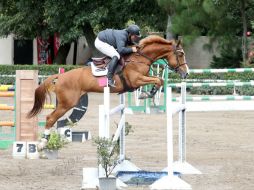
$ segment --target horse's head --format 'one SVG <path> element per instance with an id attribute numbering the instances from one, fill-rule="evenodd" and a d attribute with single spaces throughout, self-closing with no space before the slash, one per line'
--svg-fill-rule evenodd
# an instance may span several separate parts
<path id="1" fill-rule="evenodd" d="M 182 78 L 186 78 L 188 74 L 189 71 L 188 66 L 186 62 L 185 55 L 184 51 L 181 45 L 181 40 L 179 40 L 176 44 L 174 40 L 170 41 L 166 40 L 158 36 L 154 36 L 152 35 L 140 41 L 140 45 L 141 49 L 138 53 L 150 61 L 150 63 L 151 63 L 158 59 L 165 58 L 167 59 L 169 68 L 179 74 Z"/>
<path id="2" fill-rule="evenodd" d="M 181 45 L 181 40 L 178 40 L 177 45 L 172 44 L 172 49 L 169 54 L 168 52 L 167 58 L 168 62 L 168 66 L 177 73 L 182 77 L 180 78 L 185 78 L 187 77 L 189 73 L 189 69 L 185 58 L 185 54 L 183 49 Z"/>

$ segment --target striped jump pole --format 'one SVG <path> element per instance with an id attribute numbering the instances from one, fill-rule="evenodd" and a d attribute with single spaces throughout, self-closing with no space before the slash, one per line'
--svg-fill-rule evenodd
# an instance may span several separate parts
<path id="1" fill-rule="evenodd" d="M 14 111 L 14 106 L 6 105 L 8 104 L 0 104 L 0 110 L 5 110 Z"/>
<path id="2" fill-rule="evenodd" d="M 43 109 L 55 109 L 56 106 L 53 104 L 44 104 Z"/>
<path id="3" fill-rule="evenodd" d="M 26 114 L 31 108 L 33 104 L 33 98 L 34 94 L 31 92 L 36 88 L 38 84 L 37 79 L 38 77 L 37 72 L 31 71 L 17 71 L 15 77 L 16 75 L 16 85 L 0 85 L 0 97 L 14 97 L 14 105 L 0 104 L 0 111 L 13 111 L 13 121 L 0 121 L 0 149 L 5 149 L 9 146 L 16 140 L 37 140 L 37 119 L 33 119 L 29 120 L 25 117 Z M 42 107 L 45 109 L 54 109 L 56 105 L 50 104 L 46 104 Z M 4 128 L 11 128 L 11 132 Z M 3 77 L 3 75 L 0 76 Z"/>
<path id="4" fill-rule="evenodd" d="M 0 121 L 0 126 L 10 127 L 14 127 L 15 125 L 16 124 L 12 121 Z"/>
<path id="5" fill-rule="evenodd" d="M 16 132 L 15 134 L 16 128 L 15 124 L 16 120 L 16 113 L 15 106 L 11 105 L 4 104 L 0 104 L 0 112 L 3 111 L 11 111 L 13 116 L 13 121 L 5 121 L 1 120 L 0 123 L 0 149 L 6 149 L 15 141 L 16 137 Z M 14 98 L 14 103 L 15 101 L 15 85 L 0 85 L 0 97 Z M 2 118 L 1 116 L 0 120 Z M 7 129 L 8 128 L 10 129 Z"/>
<path id="6" fill-rule="evenodd" d="M 14 91 L 15 89 L 14 85 L 0 85 L 0 91 Z"/>
<path id="7" fill-rule="evenodd" d="M 14 93 L 15 95 L 14 91 L 0 91 L 0 97 L 14 97 Z"/>
<path id="8" fill-rule="evenodd" d="M 190 69 L 189 72 L 192 73 L 235 73 L 250 72 L 254 72 L 254 68 L 232 68 L 228 69 Z"/>
<path id="9" fill-rule="evenodd" d="M 227 87 L 244 86 L 254 86 L 254 81 L 249 81 L 251 82 L 225 82 L 217 83 L 219 82 L 215 83 L 188 83 L 187 82 L 186 87 Z M 180 83 L 172 83 L 167 86 L 169 86 L 173 88 L 178 88 L 176 87 L 180 88 L 182 84 Z"/>
<path id="10" fill-rule="evenodd" d="M 254 100 L 254 96 L 239 96 L 229 95 L 225 96 L 221 95 L 216 95 L 212 96 L 212 95 L 210 96 L 187 96 L 186 99 L 187 102 L 200 101 L 220 101 L 225 100 L 223 101 L 244 100 L 248 101 L 250 100 Z M 173 100 L 171 101 L 176 102 L 180 100 L 180 97 L 175 97 L 171 99 Z"/>
<path id="11" fill-rule="evenodd" d="M 187 103 L 186 104 L 188 113 L 189 112 L 193 112 L 212 111 L 253 111 L 254 109 L 254 96 L 250 96 L 228 95 L 217 95 L 205 96 L 200 95 L 196 96 L 187 96 L 186 99 Z M 221 83 L 209 83 L 205 84 L 201 83 L 187 83 L 187 87 L 211 86 L 235 86 L 233 85 L 240 86 L 250 86 L 254 84 L 254 81 L 249 81 L 251 82 L 237 82 L 231 83 L 233 82 L 219 84 Z M 182 86 L 178 83 L 174 84 L 168 85 L 174 88 Z M 176 103 L 182 98 L 179 97 L 175 97 L 171 100 Z"/>

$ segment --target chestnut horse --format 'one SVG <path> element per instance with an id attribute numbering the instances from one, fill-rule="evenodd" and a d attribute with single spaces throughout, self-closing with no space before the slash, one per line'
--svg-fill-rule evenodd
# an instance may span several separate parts
<path id="1" fill-rule="evenodd" d="M 168 67 L 178 73 L 184 79 L 188 74 L 188 67 L 185 59 L 185 55 L 179 40 L 176 45 L 175 41 L 169 41 L 157 36 L 148 36 L 140 41 L 138 48 L 138 52 L 130 54 L 125 60 L 126 64 L 121 72 L 114 75 L 114 78 L 116 87 L 110 89 L 111 93 L 120 93 L 137 89 L 141 86 L 149 84 L 154 84 L 157 89 L 164 84 L 161 78 L 154 76 L 148 76 L 150 67 L 153 62 L 164 57 L 168 63 Z M 32 110 L 28 113 L 28 117 L 32 117 L 38 114 L 41 110 L 45 102 L 46 96 L 49 92 L 55 92 L 58 103 L 55 110 L 46 117 L 45 136 L 48 136 L 48 131 L 60 117 L 77 104 L 81 96 L 89 92 L 96 92 L 103 93 L 103 87 L 98 85 L 98 78 L 93 75 L 90 67 L 84 67 L 82 68 L 77 68 L 62 74 L 56 74 L 49 77 L 35 90 L 35 101 Z"/>

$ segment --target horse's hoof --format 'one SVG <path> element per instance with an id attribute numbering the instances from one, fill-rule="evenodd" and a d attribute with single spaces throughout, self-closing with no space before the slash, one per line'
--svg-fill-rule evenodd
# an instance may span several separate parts
<path id="1" fill-rule="evenodd" d="M 145 99 L 149 98 L 149 94 L 147 92 L 143 92 L 139 95 L 138 99 Z"/>
<path id="2" fill-rule="evenodd" d="M 38 151 L 42 151 L 46 146 L 47 144 L 47 139 L 43 138 L 42 138 L 38 144 L 37 147 Z"/>

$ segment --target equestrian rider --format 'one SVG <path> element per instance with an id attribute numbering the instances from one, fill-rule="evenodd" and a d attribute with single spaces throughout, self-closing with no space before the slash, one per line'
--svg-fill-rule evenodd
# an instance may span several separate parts
<path id="1" fill-rule="evenodd" d="M 140 30 L 139 26 L 135 25 L 130 25 L 125 29 L 121 30 L 107 29 L 100 32 L 99 33 L 95 41 L 95 46 L 99 51 L 108 56 L 112 58 L 109 64 L 107 78 L 108 76 L 108 85 L 112 87 L 115 87 L 113 77 L 115 71 L 117 67 L 117 65 L 121 55 L 131 54 L 129 53 L 137 52 L 137 48 L 135 46 L 131 47 L 127 47 L 128 45 L 132 45 L 138 42 L 140 38 Z"/>

